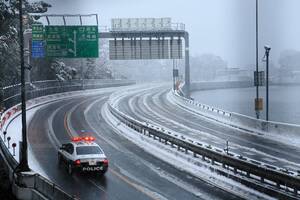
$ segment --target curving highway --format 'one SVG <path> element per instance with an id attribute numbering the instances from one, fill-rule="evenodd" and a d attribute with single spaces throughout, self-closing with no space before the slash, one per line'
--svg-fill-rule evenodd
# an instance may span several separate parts
<path id="1" fill-rule="evenodd" d="M 169 96 L 170 89 L 166 86 L 162 86 L 146 90 L 134 91 L 123 96 L 119 101 L 119 109 L 128 115 L 140 121 L 148 122 L 168 129 L 178 133 L 222 149 L 226 148 L 226 141 L 229 141 L 229 149 L 230 151 L 244 156 L 257 161 L 260 161 L 269 165 L 285 168 L 290 168 L 300 170 L 300 147 L 286 145 L 280 141 L 276 141 L 271 138 L 264 138 L 259 135 L 253 134 L 217 123 L 216 122 L 194 113 L 175 105 Z"/>
<path id="2" fill-rule="evenodd" d="M 129 199 L 222 199 L 238 199 L 237 197 L 212 186 L 196 178 L 190 176 L 150 155 L 134 144 L 116 133 L 104 120 L 101 111 L 111 93 L 117 90 L 122 90 L 125 88 L 116 88 L 112 89 L 98 90 L 95 93 L 88 95 L 83 94 L 78 96 L 57 101 L 40 107 L 31 120 L 28 129 L 28 138 L 31 151 L 40 168 L 49 179 L 60 186 L 67 192 L 76 196 L 82 199 L 114 199 L 118 200 Z M 65 169 L 58 166 L 57 159 L 57 151 L 61 143 L 69 141 L 71 137 L 88 133 L 92 133 L 96 138 L 96 142 L 102 147 L 109 159 L 109 170 L 103 177 L 95 176 L 87 176 L 76 174 L 70 176 Z M 156 122 L 164 123 L 153 114 L 156 110 L 159 114 L 170 115 L 166 114 L 169 107 L 165 107 L 166 111 L 160 108 L 165 106 L 163 102 L 166 94 L 166 88 L 162 92 L 162 87 L 157 87 L 150 91 L 147 90 L 132 96 L 130 92 L 125 98 L 120 101 L 121 108 L 135 117 L 148 117 L 152 120 L 156 118 Z M 148 111 L 148 106 L 152 107 L 153 111 Z M 135 106 L 134 111 L 131 107 L 131 104 Z M 172 119 L 176 118 L 169 115 Z M 181 110 L 177 112 L 185 112 Z"/>

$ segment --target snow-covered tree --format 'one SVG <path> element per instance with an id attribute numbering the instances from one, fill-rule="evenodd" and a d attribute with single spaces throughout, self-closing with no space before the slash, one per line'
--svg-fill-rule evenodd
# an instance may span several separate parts
<path id="1" fill-rule="evenodd" d="M 82 78 L 87 79 L 93 79 L 95 78 L 96 68 L 96 64 L 95 59 L 91 58 L 87 58 L 85 63 L 86 63 L 84 67 L 85 68 L 84 73 L 84 77 Z"/>
<path id="2" fill-rule="evenodd" d="M 18 6 L 19 0 L 0 0 L 0 78 L 1 76 L 0 82 L 0 86 L 12 84 L 20 82 L 20 71 L 19 48 L 19 42 L 18 35 L 19 29 L 18 12 Z M 23 11 L 25 16 L 28 12 L 33 13 L 37 13 L 46 12 L 48 7 L 50 7 L 50 5 L 42 1 L 37 2 L 33 3 L 29 3 L 28 1 L 24 1 L 24 9 Z"/>
<path id="3" fill-rule="evenodd" d="M 97 59 L 101 61 L 101 59 L 87 58 L 84 67 L 84 79 L 110 79 L 112 78 L 112 74 L 110 70 L 107 65 L 107 62 L 104 62 L 96 63 Z"/>
<path id="4" fill-rule="evenodd" d="M 54 60 L 51 65 L 51 69 L 54 71 L 56 79 L 62 81 L 70 80 L 73 79 L 77 72 L 77 70 L 75 68 L 68 66 L 65 65 L 65 63 L 59 60 Z"/>

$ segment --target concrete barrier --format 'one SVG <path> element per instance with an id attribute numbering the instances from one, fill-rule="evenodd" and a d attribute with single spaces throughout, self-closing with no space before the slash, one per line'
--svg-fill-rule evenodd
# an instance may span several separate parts
<path id="1" fill-rule="evenodd" d="M 300 145 L 300 125 L 276 122 L 259 119 L 232 112 L 230 112 L 217 108 L 207 105 L 201 103 L 184 97 L 179 93 L 175 91 L 173 94 L 174 99 L 178 105 L 193 112 L 197 113 L 212 120 L 240 129 L 250 132 L 265 135 L 271 135 L 280 138 L 285 139 L 282 141 L 287 141 L 296 145 Z"/>

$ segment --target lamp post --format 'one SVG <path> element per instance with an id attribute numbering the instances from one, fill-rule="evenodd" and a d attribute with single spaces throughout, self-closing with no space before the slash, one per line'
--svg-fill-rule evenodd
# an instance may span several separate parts
<path id="1" fill-rule="evenodd" d="M 270 120 L 269 119 L 269 54 L 271 49 L 272 48 L 267 45 L 263 48 L 265 48 L 266 64 L 266 121 Z"/>
<path id="2" fill-rule="evenodd" d="M 22 8 L 23 2 L 22 0 L 19 0 L 19 11 L 20 35 L 19 33 L 20 41 L 20 49 L 21 79 L 21 99 L 22 119 L 22 140 L 21 153 L 20 162 L 17 168 L 19 172 L 30 171 L 28 164 L 27 145 L 27 136 L 26 115 L 26 98 L 25 79 L 25 75 L 24 54 L 24 46 L 23 25 L 23 12 Z"/>
<path id="3" fill-rule="evenodd" d="M 256 101 L 254 102 L 258 101 L 259 97 L 259 86 L 258 82 L 259 84 L 258 71 L 258 0 L 256 0 L 256 84 L 257 82 L 256 87 Z M 257 119 L 261 118 L 260 117 L 260 113 L 259 109 L 255 106 L 256 116 Z"/>

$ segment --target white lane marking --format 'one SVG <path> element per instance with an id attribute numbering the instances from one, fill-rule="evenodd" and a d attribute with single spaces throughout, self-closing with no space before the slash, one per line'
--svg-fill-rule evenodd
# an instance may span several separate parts
<path id="1" fill-rule="evenodd" d="M 204 135 L 210 138 L 210 142 L 212 139 L 219 140 L 220 140 L 220 138 L 202 131 L 196 130 L 192 128 L 188 127 L 183 124 L 179 124 L 171 119 L 165 117 L 160 114 L 156 113 L 152 110 L 152 106 L 148 105 L 148 102 L 145 100 L 149 98 L 153 98 L 159 95 L 165 91 L 163 91 L 155 94 L 149 93 L 142 95 L 142 98 L 140 98 L 139 101 L 142 99 L 142 102 L 147 111 L 151 112 L 149 113 L 154 113 L 155 118 L 166 118 L 164 119 L 172 122 L 184 128 L 193 132 L 194 132 L 198 134 L 193 134 L 193 136 L 200 135 Z M 269 154 L 259 151 L 255 149 L 243 146 L 237 144 L 231 143 L 230 148 L 234 150 L 234 149 L 238 148 L 241 151 L 245 151 L 243 152 L 251 151 L 247 154 L 251 156 L 260 154 L 266 157 L 274 158 L 280 162 L 285 162 L 298 166 L 298 164 L 287 160 L 282 158 L 278 158 Z M 155 125 L 162 127 L 167 130 L 171 130 L 161 124 L 158 124 L 153 121 L 146 118 L 136 113 L 139 117 L 145 121 L 147 121 Z M 200 125 L 201 127 L 219 134 L 223 134 L 222 132 Z M 130 101 L 129 102 L 129 106 L 132 107 L 133 105 L 131 104 L 132 100 Z M 141 109 L 146 113 L 142 106 Z M 178 132 L 174 130 L 173 133 L 178 133 Z M 243 131 L 239 130 L 237 131 L 244 133 Z M 263 146 L 264 148 L 268 148 L 264 146 L 260 145 L 258 146 Z M 199 140 L 197 136 L 196 138 L 194 139 Z M 165 110 L 164 108 L 160 108 L 160 109 Z M 195 125 L 196 123 L 191 122 Z M 158 103 L 154 101 L 156 104 Z M 251 152 L 255 152 L 254 154 Z M 184 117 L 183 120 L 185 120 Z M 169 101 L 168 97 L 167 98 Z M 169 112 L 168 110 L 167 113 Z"/>
<path id="2" fill-rule="evenodd" d="M 244 151 L 243 154 L 249 155 L 252 156 L 257 155 L 255 153 L 249 152 L 248 151 Z"/>
<path id="3" fill-rule="evenodd" d="M 61 143 L 56 136 L 53 128 L 53 121 L 54 117 L 58 112 L 60 110 L 64 107 L 69 105 L 70 104 L 74 102 L 72 101 L 71 101 L 66 104 L 64 104 L 60 106 L 56 109 L 55 110 L 50 116 L 47 121 L 48 121 L 48 124 L 49 130 L 47 134 L 48 138 L 55 149 L 59 149 L 58 148 L 61 144 Z"/>
<path id="4" fill-rule="evenodd" d="M 111 141 L 106 139 L 106 138 L 101 136 L 101 134 L 96 127 L 93 126 L 89 121 L 88 119 L 87 121 L 87 114 L 90 110 L 95 104 L 100 102 L 102 100 L 98 100 L 94 102 L 89 106 L 91 107 L 88 107 L 84 114 L 84 116 L 86 120 L 87 123 L 93 131 L 94 132 L 95 132 L 97 136 L 101 138 L 101 140 L 105 141 L 108 144 L 117 150 L 119 150 L 119 152 L 121 148 L 116 145 Z M 100 121 L 100 118 L 98 114 L 97 116 L 99 121 Z M 102 109 L 101 110 L 101 116 L 103 116 Z"/>
<path id="5" fill-rule="evenodd" d="M 283 168 L 295 170 L 296 168 L 296 170 L 300 170 L 300 168 L 298 167 L 295 168 L 295 166 L 288 165 L 284 165 Z"/>
<path id="6" fill-rule="evenodd" d="M 127 180 L 130 182 L 130 186 L 132 184 L 136 189 L 142 192 L 151 198 L 155 200 L 166 200 L 168 199 L 157 192 L 153 191 L 156 189 L 153 189 L 150 185 L 145 182 L 141 182 L 141 179 L 140 179 L 136 177 L 128 171 L 124 169 L 119 166 L 118 166 L 120 171 L 119 175 L 123 176 Z M 135 181 L 136 183 L 132 182 Z"/>
<path id="7" fill-rule="evenodd" d="M 211 143 L 213 143 L 217 145 L 223 145 L 221 144 L 225 145 L 225 142 L 222 143 L 217 141 L 211 141 Z"/>
<path id="8" fill-rule="evenodd" d="M 126 126 L 125 125 L 115 126 L 120 122 L 109 112 L 107 104 L 102 108 L 107 117 L 104 119 L 112 126 L 116 133 L 127 138 L 142 148 L 149 153 L 170 164 L 175 166 L 177 169 L 188 172 L 194 174 L 205 182 L 217 187 L 225 191 L 231 191 L 229 192 L 236 195 L 236 196 L 245 198 L 245 195 L 250 196 L 254 199 L 261 199 L 262 195 L 267 199 L 272 199 L 267 196 L 263 194 L 257 192 L 242 185 L 238 185 L 230 179 L 226 180 L 217 175 L 213 177 L 210 170 L 209 172 L 205 168 L 201 167 L 194 168 L 195 163 L 198 163 L 198 161 L 194 162 L 195 158 L 189 159 L 186 157 L 191 155 L 182 154 L 183 160 L 178 159 L 179 158 L 177 150 L 175 153 L 170 150 L 171 147 L 168 148 L 164 145 L 158 142 L 159 141 L 154 142 L 147 137 L 141 135 L 137 137 L 136 133 Z M 184 162 L 184 164 L 174 165 L 174 160 L 181 162 Z M 149 150 L 156 146 L 157 147 L 156 151 L 151 151 Z M 188 160 L 193 162 L 185 162 Z M 202 195 L 197 193 L 194 195 Z M 245 193 L 241 194 L 242 190 Z M 141 140 L 137 140 L 138 137 Z M 223 181 L 226 184 L 222 184 Z"/>
<path id="9" fill-rule="evenodd" d="M 106 189 L 105 191 L 105 187 L 104 189 L 101 185 L 96 184 L 93 180 L 89 179 L 87 180 L 90 182 L 96 187 L 102 191 L 106 194 L 107 194 Z"/>
<path id="10" fill-rule="evenodd" d="M 267 161 L 268 162 L 273 163 L 277 162 L 277 161 L 271 158 L 262 158 L 261 160 Z"/>
<path id="11" fill-rule="evenodd" d="M 85 100 L 84 100 L 73 106 L 69 111 L 67 115 L 67 123 L 69 128 L 71 132 L 70 134 L 73 136 L 77 136 L 81 134 L 73 128 L 71 120 L 71 117 L 76 109 L 83 104 L 84 104 L 92 99 L 87 99 Z M 105 96 L 100 99 L 102 99 L 106 98 L 106 96 Z M 96 99 L 96 97 L 91 98 L 94 99 Z"/>
<path id="12" fill-rule="evenodd" d="M 251 148 L 239 145 L 240 144 L 232 144 L 236 147 L 245 151 L 251 151 L 247 154 L 250 155 L 258 155 L 258 154 L 262 155 L 266 157 L 269 157 L 278 161 L 279 162 L 288 163 L 292 164 L 290 165 L 300 166 L 299 164 L 291 161 L 289 161 L 283 158 L 279 158 L 261 151 Z M 200 126 L 206 129 L 219 134 L 223 134 L 222 132 L 218 131 L 215 130 L 198 124 L 198 126 Z M 256 145 L 273 150 L 273 148 L 270 148 L 266 146 L 258 144 L 256 144 Z M 193 129 L 182 124 L 178 124 L 178 125 L 184 127 L 182 128 Z M 148 106 L 146 100 L 144 100 L 146 108 Z M 208 137 L 212 137 L 214 138 L 217 136 L 213 136 L 208 134 Z M 165 108 L 161 107 L 162 110 L 166 110 Z M 245 133 L 244 131 L 238 130 L 240 132 Z M 182 120 L 187 120 L 184 118 L 182 118 Z M 218 142 L 218 139 L 221 140 L 219 139 L 221 138 L 216 138 Z M 195 124 L 195 123 L 191 121 L 191 123 Z M 170 121 L 174 121 L 173 120 L 169 119 Z M 161 94 L 164 92 L 160 92 Z M 167 113 L 170 111 L 166 111 Z M 160 93 L 156 94 L 159 95 L 159 94 Z M 146 97 L 145 97 L 143 98 L 148 98 Z M 239 139 L 241 139 L 240 136 Z M 232 148 L 230 149 L 235 149 L 233 148 Z M 234 134 L 233 136 L 235 137 Z M 166 119 L 168 120 L 168 118 Z M 204 133 L 206 133 L 205 131 Z M 153 94 L 152 95 L 153 97 Z M 168 100 L 168 97 L 167 98 Z M 157 105 L 157 102 L 156 103 Z M 201 119 L 201 116 L 200 117 Z M 255 153 L 252 153 L 253 152 Z"/>
<path id="13" fill-rule="evenodd" d="M 233 146 L 229 146 L 230 149 L 235 150 L 240 149 L 237 147 Z"/>

